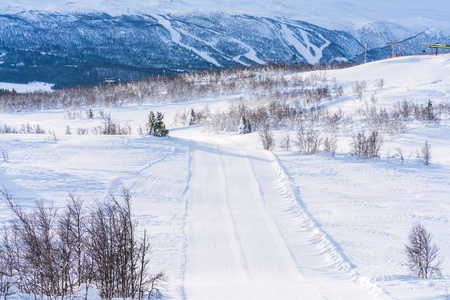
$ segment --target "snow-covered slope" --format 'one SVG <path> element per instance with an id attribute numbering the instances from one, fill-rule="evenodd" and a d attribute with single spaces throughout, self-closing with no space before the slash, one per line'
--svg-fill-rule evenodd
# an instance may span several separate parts
<path id="1" fill-rule="evenodd" d="M 52 13 L 31 11 L 21 13 L 0 15 L 0 81 L 26 83 L 36 81 L 52 83 L 59 87 L 94 84 L 108 79 L 127 81 L 153 75 L 176 74 L 187 71 L 234 67 L 240 65 L 250 65 L 270 63 L 291 64 L 295 63 L 308 64 L 342 62 L 360 62 L 364 60 L 365 43 L 368 47 L 367 60 L 371 61 L 391 56 L 392 50 L 384 44 L 390 40 L 407 40 L 397 46 L 397 53 L 405 55 L 421 53 L 428 42 L 449 43 L 449 37 L 431 29 L 424 31 L 417 35 L 415 30 L 391 23 L 369 22 L 364 26 L 348 32 L 328 29 L 295 19 L 283 17 L 261 17 L 249 15 L 233 15 L 225 13 L 193 14 L 176 15 L 172 14 L 130 15 L 113 16 L 105 13 Z"/>
<path id="2" fill-rule="evenodd" d="M 226 68 L 242 65 L 265 64 L 267 58 L 272 63 L 290 64 L 294 63 L 309 64 L 350 61 L 363 50 L 363 46 L 349 34 L 342 31 L 329 30 L 307 23 L 293 20 L 256 17 L 245 15 L 213 14 L 197 15 L 138 15 L 114 17 L 103 13 L 87 14 L 44 14 L 36 12 L 0 16 L 0 56 L 0 81 L 43 81 L 57 84 L 57 87 L 101 82 L 106 78 L 127 81 L 152 75 L 160 75 L 215 68 Z"/>
<path id="3" fill-rule="evenodd" d="M 350 61 L 361 62 L 365 44 L 369 50 L 368 61 L 389 57 L 391 51 L 385 44 L 390 41 L 402 41 L 415 37 L 399 46 L 398 52 L 405 55 L 422 53 L 427 43 L 450 43 L 449 5 L 441 0 L 426 1 L 331 1 L 237 1 L 233 0 L 221 1 L 168 1 L 164 0 L 140 1 L 135 0 L 123 1 L 86 0 L 64 1 L 45 0 L 41 1 L 22 0 L 18 1 L 1 1 L 0 8 L 0 81 L 27 83 L 31 81 L 43 81 L 56 84 L 56 87 L 98 83 L 107 79 L 128 80 L 150 76 L 221 67 L 226 68 L 238 65 L 264 64 L 268 58 L 270 62 L 291 63 L 328 63 L 338 61 Z"/>
<path id="4" fill-rule="evenodd" d="M 141 231 L 145 227 L 152 238 L 151 271 L 166 271 L 168 281 L 163 293 L 167 299 L 420 299 L 446 299 L 450 276 L 450 234 L 448 209 L 450 204 L 450 120 L 446 114 L 439 125 L 413 122 L 403 132 L 386 136 L 380 160 L 360 160 L 348 155 L 349 141 L 342 137 L 335 158 L 321 152 L 311 156 L 300 155 L 296 150 L 283 151 L 277 146 L 273 152 L 263 150 L 257 132 L 246 135 L 231 133 L 211 134 L 201 126 L 175 128 L 169 124 L 179 108 L 203 107 L 208 102 L 211 111 L 227 106 L 230 97 L 217 97 L 187 102 L 131 105 L 106 109 L 115 121 L 129 124 L 134 130 L 144 123 L 150 110 L 164 112 L 172 137 L 164 139 L 138 135 L 118 136 L 66 135 L 67 125 L 73 128 L 92 128 L 102 123 L 98 109 L 94 109 L 95 119 L 84 118 L 84 110 L 69 113 L 61 110 L 6 113 L 0 114 L 0 126 L 6 124 L 19 128 L 24 123 L 37 124 L 55 134 L 0 134 L 0 153 L 8 154 L 0 162 L 0 185 L 6 186 L 25 209 L 31 207 L 36 199 L 54 202 L 55 208 L 66 206 L 67 192 L 75 190 L 87 204 L 117 192 L 121 182 L 133 192 L 133 212 L 139 221 Z M 350 114 L 366 105 L 351 91 L 355 81 L 365 81 L 367 85 L 366 97 L 376 93 L 378 107 L 391 108 L 395 102 L 406 99 L 424 104 L 429 98 L 435 103 L 450 100 L 450 56 L 442 55 L 399 58 L 371 63 L 348 69 L 327 71 L 320 76 L 343 86 L 346 96 L 325 103 L 329 108 Z M 444 259 L 441 279 L 419 280 L 408 275 L 404 248 L 410 228 L 415 221 L 420 221 L 431 231 Z M 433 158 L 431 166 L 425 167 L 415 160 L 415 154 L 427 139 L 431 145 Z M 345 130 L 352 132 L 360 131 L 362 125 L 356 117 Z M 0 222 L 5 222 L 10 216 L 1 202 Z M 393 155 L 401 147 L 406 155 L 403 163 Z M 384 88 L 375 88 L 375 82 L 384 77 Z M 277 142 L 285 134 L 277 131 Z M 245 97 L 251 98 L 253 94 L 250 90 Z"/>

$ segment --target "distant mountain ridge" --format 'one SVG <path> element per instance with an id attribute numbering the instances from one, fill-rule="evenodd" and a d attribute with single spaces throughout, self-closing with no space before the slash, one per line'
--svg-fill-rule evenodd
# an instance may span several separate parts
<path id="1" fill-rule="evenodd" d="M 234 15 L 223 13 L 186 14 L 182 15 L 160 14 L 124 15 L 114 16 L 104 13 L 55 13 L 36 11 L 0 15 L 0 81 L 19 82 L 40 81 L 54 83 L 58 87 L 96 84 L 107 79 L 128 81 L 153 75 L 174 74 L 188 71 L 227 68 L 243 65 L 274 63 L 290 64 L 294 63 L 307 64 L 342 62 L 362 62 L 366 42 L 368 46 L 367 60 L 376 60 L 391 55 L 391 48 L 382 44 L 389 39 L 414 37 L 397 48 L 403 54 L 420 53 L 428 41 L 450 42 L 449 38 L 431 30 L 415 36 L 415 32 L 384 22 L 374 23 L 370 29 L 352 33 L 340 30 L 331 30 L 298 20 L 283 17 L 273 18 L 248 15 Z"/>

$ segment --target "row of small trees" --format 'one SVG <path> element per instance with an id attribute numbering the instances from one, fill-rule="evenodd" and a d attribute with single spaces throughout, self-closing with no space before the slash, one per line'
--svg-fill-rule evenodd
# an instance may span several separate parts
<path id="1" fill-rule="evenodd" d="M 12 220 L 3 233 L 0 245 L 0 265 L 1 269 L 0 292 L 3 287 L 3 295 L 16 289 L 18 293 L 34 294 L 39 297 L 62 298 L 74 296 L 82 288 L 86 288 L 86 296 L 89 285 L 95 287 L 102 299 L 123 298 L 143 299 L 154 296 L 160 297 L 158 285 L 164 278 L 164 273 L 151 274 L 148 269 L 150 246 L 146 232 L 139 238 L 136 233 L 138 223 L 133 220 L 131 211 L 132 197 L 130 191 L 122 187 L 121 200 L 111 194 L 109 200 L 104 203 L 97 202 L 93 207 L 87 210 L 82 200 L 73 193 L 69 193 L 69 199 L 66 209 L 59 214 L 52 206 L 45 206 L 43 202 L 38 201 L 35 209 L 29 212 L 24 211 L 5 188 L 1 193 L 12 214 Z"/>
<path id="2" fill-rule="evenodd" d="M 238 67 L 233 69 L 226 69 L 218 71 L 213 70 L 209 71 L 186 73 L 174 76 L 156 76 L 141 80 L 132 81 L 126 83 L 120 82 L 112 84 L 101 84 L 94 86 L 63 89 L 50 92 L 17 93 L 4 91 L 0 93 L 0 111 L 31 110 L 62 108 L 75 108 L 119 106 L 125 103 L 141 103 L 145 101 L 183 101 L 210 96 L 235 94 L 245 90 L 250 90 L 261 93 L 266 94 L 278 89 L 298 86 L 304 80 L 300 77 L 287 79 L 283 76 L 285 65 L 269 65 L 265 66 Z M 341 64 L 315 65 L 294 65 L 288 68 L 294 72 L 301 72 L 349 67 L 352 64 L 342 63 Z M 326 90 L 322 89 L 318 93 L 327 94 Z"/>

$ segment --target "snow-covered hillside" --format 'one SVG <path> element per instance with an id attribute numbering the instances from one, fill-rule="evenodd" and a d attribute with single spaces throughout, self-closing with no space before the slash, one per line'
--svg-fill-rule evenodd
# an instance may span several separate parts
<path id="1" fill-rule="evenodd" d="M 23 0 L 19 1 L 3 1 L 0 6 L 0 81 L 23 83 L 38 81 L 53 83 L 57 87 L 97 84 L 106 80 L 117 80 L 128 81 L 153 75 L 176 74 L 187 71 L 271 63 L 291 64 L 300 63 L 363 62 L 366 44 L 368 61 L 382 59 L 391 55 L 391 48 L 385 44 L 392 41 L 401 42 L 396 53 L 402 55 L 418 54 L 427 50 L 426 43 L 450 44 L 448 15 L 450 11 L 445 1 L 376 1 L 298 1 L 286 0 L 274 2 L 270 1 L 167 1 L 163 0 L 145 1 L 94 1 L 80 0 L 65 2 L 48 0 L 42 1 Z"/>
<path id="2" fill-rule="evenodd" d="M 275 130 L 276 148 L 272 151 L 263 150 L 257 132 L 243 135 L 236 132 L 211 133 L 202 125 L 177 127 L 172 121 L 181 109 L 202 109 L 207 103 L 212 114 L 227 108 L 231 99 L 248 99 L 247 105 L 265 104 L 251 90 L 230 96 L 218 95 L 188 102 L 158 103 L 147 102 L 112 108 L 94 108 L 94 119 L 86 118 L 84 109 L 0 113 L 0 127 L 21 128 L 22 124 L 39 125 L 48 134 L 0 134 L 0 185 L 5 186 L 26 209 L 32 207 L 36 199 L 54 203 L 55 208 L 65 207 L 68 191 L 74 191 L 88 203 L 109 197 L 109 192 L 118 193 L 121 182 L 133 192 L 133 212 L 139 222 L 139 230 L 147 229 L 152 245 L 151 272 L 165 271 L 168 280 L 162 292 L 167 299 L 447 299 L 450 280 L 450 230 L 449 225 L 450 187 L 450 117 L 448 113 L 440 116 L 440 123 L 423 123 L 413 119 L 399 132 L 386 133 L 379 159 L 359 159 L 349 154 L 352 134 L 367 129 L 364 118 L 357 114 L 370 105 L 389 110 L 404 99 L 424 105 L 431 99 L 435 106 L 450 100 L 450 55 L 399 58 L 365 64 L 347 69 L 298 74 L 265 74 L 290 80 L 300 75 L 304 78 L 319 78 L 324 83 L 341 85 L 344 93 L 339 97 L 333 96 L 322 104 L 332 112 L 342 112 L 349 120 L 337 131 L 338 145 L 335 157 L 322 151 L 312 155 L 299 154 L 293 142 L 291 151 L 281 150 L 280 143 L 287 132 L 296 140 L 296 129 L 283 126 Z M 414 221 L 419 221 L 429 229 L 440 249 L 439 256 L 444 258 L 442 278 L 421 280 L 410 277 L 406 263 L 405 245 Z M 102 124 L 99 111 L 110 113 L 113 120 L 131 126 L 134 134 L 121 136 L 75 135 L 75 128 L 91 129 Z M 150 110 L 164 112 L 170 133 L 169 139 L 137 135 L 137 128 L 145 123 Z M 425 167 L 415 156 L 426 140 L 432 146 L 432 163 Z M 354 91 L 355 81 L 367 83 L 361 97 Z M 0 219 L 3 224 L 11 216 L 2 202 Z M 398 148 L 405 155 L 401 161 Z M 66 133 L 72 127 L 72 136 Z"/>

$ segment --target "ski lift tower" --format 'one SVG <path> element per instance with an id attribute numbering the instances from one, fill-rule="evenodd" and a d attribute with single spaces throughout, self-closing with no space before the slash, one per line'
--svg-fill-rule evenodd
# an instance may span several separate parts
<path id="1" fill-rule="evenodd" d="M 272 61 L 273 61 L 275 60 L 271 58 L 267 58 L 267 57 L 263 60 L 265 61 L 267 65 Z"/>
<path id="2" fill-rule="evenodd" d="M 400 42 L 396 42 L 392 41 L 385 44 L 388 45 L 392 45 L 392 58 L 395 58 L 396 56 L 395 48 L 397 44 L 401 43 Z"/>
<path id="3" fill-rule="evenodd" d="M 431 48 L 435 48 L 436 50 L 436 55 L 438 54 L 438 50 L 439 48 L 446 49 L 450 49 L 450 45 L 436 44 L 428 44 L 427 47 Z"/>

